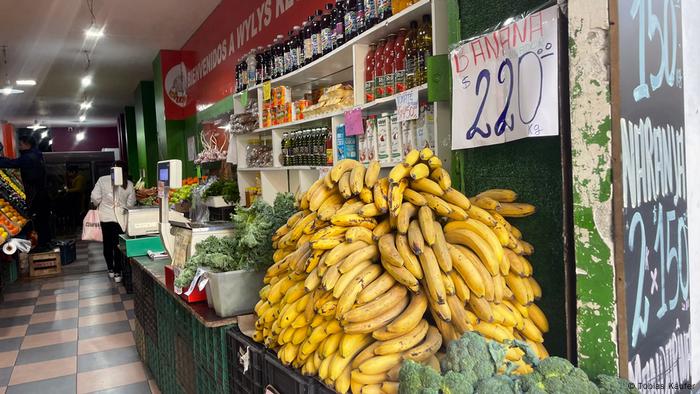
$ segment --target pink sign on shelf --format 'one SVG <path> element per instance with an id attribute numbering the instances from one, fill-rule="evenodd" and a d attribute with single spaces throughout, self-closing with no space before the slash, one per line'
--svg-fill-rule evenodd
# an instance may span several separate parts
<path id="1" fill-rule="evenodd" d="M 344 112 L 345 131 L 345 135 L 348 136 L 360 135 L 364 134 L 364 129 L 363 125 L 362 112 L 360 108 L 355 108 Z"/>

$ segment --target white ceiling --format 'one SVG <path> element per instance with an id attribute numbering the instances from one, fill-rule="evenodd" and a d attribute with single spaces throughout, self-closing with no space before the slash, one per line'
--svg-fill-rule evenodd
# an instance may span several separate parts
<path id="1" fill-rule="evenodd" d="M 8 45 L 8 68 L 3 67 L 0 55 L 0 85 L 5 85 L 5 71 L 13 82 L 18 79 L 36 79 L 38 84 L 33 87 L 23 87 L 25 93 L 18 95 L 0 96 L 0 118 L 21 127 L 31 124 L 36 119 L 48 126 L 78 126 L 79 105 L 84 95 L 93 100 L 93 107 L 88 111 L 86 125 L 114 125 L 118 114 L 123 111 L 124 106 L 133 104 L 134 91 L 139 81 L 153 79 L 152 62 L 160 49 L 179 49 L 212 11 L 220 0 L 95 0 L 97 24 L 105 26 L 105 36 L 97 41 L 85 38 L 84 32 L 90 24 L 91 19 L 86 0 L 0 0 L 0 45 Z M 80 80 L 85 73 L 86 61 L 84 50 L 89 51 L 93 84 L 85 90 L 81 86 Z"/>

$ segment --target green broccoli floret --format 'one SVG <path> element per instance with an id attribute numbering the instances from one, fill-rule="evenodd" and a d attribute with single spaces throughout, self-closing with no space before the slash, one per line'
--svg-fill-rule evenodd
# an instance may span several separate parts
<path id="1" fill-rule="evenodd" d="M 460 373 L 449 371 L 443 376 L 442 389 L 442 394 L 473 394 L 473 387 L 476 382 L 476 376 L 472 373 L 474 372 Z"/>
<path id="2" fill-rule="evenodd" d="M 493 376 L 504 363 L 506 351 L 506 347 L 495 341 L 488 340 L 480 334 L 473 332 L 467 332 L 458 340 L 450 342 L 447 347 L 447 353 L 441 362 L 441 367 L 443 371 L 451 371 L 463 373 L 471 371 L 475 374 L 478 380 L 487 378 Z"/>
<path id="3" fill-rule="evenodd" d="M 399 391 L 402 394 L 413 394 L 418 393 L 431 394 L 433 393 L 438 394 L 442 384 L 442 376 L 432 368 L 409 360 L 403 362 L 400 370 L 399 377 L 400 384 Z"/>
<path id="4" fill-rule="evenodd" d="M 615 376 L 605 375 L 600 374 L 594 380 L 601 394 L 636 394 L 640 392 L 633 384 L 628 381 Z"/>
<path id="5" fill-rule="evenodd" d="M 548 357 L 540 362 L 535 368 L 534 372 L 520 379 L 523 391 L 527 393 L 544 392 L 554 394 L 564 392 L 576 394 L 599 394 L 599 389 L 588 378 L 585 372 L 573 366 L 568 360 L 558 357 Z"/>
<path id="6" fill-rule="evenodd" d="M 488 378 L 480 380 L 474 390 L 474 394 L 514 394 L 519 393 L 517 382 L 510 377 L 505 375 L 495 375 Z"/>

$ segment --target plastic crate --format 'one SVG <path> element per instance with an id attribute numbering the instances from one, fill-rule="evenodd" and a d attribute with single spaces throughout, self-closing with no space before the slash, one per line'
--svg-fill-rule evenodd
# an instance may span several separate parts
<path id="1" fill-rule="evenodd" d="M 158 349 L 156 345 L 150 338 L 146 336 L 145 338 L 146 352 L 146 364 L 150 370 L 152 375 L 157 378 L 160 372 L 159 365 L 159 354 Z"/>
<path id="2" fill-rule="evenodd" d="M 315 393 L 318 394 L 335 394 L 337 393 L 335 389 L 327 387 L 326 385 L 317 379 L 312 379 L 315 381 L 316 385 L 316 389 Z"/>
<path id="3" fill-rule="evenodd" d="M 241 332 L 238 327 L 232 327 L 227 333 L 229 377 L 230 392 L 234 394 L 254 394 L 264 392 L 263 379 L 263 369 L 265 349 L 262 345 L 254 341 Z"/>
<path id="4" fill-rule="evenodd" d="M 142 271 L 141 267 L 136 262 L 132 262 L 132 259 L 127 259 L 130 269 L 132 277 L 132 284 L 135 294 L 142 286 L 142 276 L 145 275 Z"/>
<path id="5" fill-rule="evenodd" d="M 75 240 L 65 240 L 63 241 L 57 241 L 55 245 L 59 247 L 61 258 L 61 262 L 63 266 L 73 263 L 76 259 L 77 252 L 76 251 L 76 244 Z"/>
<path id="6" fill-rule="evenodd" d="M 18 271 L 17 262 L 13 257 L 2 263 L 2 284 L 7 285 L 13 283 L 18 279 Z"/>
<path id="7" fill-rule="evenodd" d="M 127 294 L 133 294 L 133 281 L 132 268 L 127 259 L 125 255 L 120 252 L 119 255 L 120 255 L 122 271 L 122 282 L 121 282 L 125 289 Z"/>
<path id="8" fill-rule="evenodd" d="M 229 376 L 226 333 L 230 326 L 215 328 L 207 328 L 195 320 L 192 325 L 193 339 L 193 351 L 195 358 L 198 367 L 205 369 L 209 375 L 215 379 L 217 384 L 225 387 L 228 391 L 229 383 Z"/>
<path id="9" fill-rule="evenodd" d="M 229 386 L 223 386 L 217 382 L 215 378 L 204 368 L 199 365 L 196 368 L 196 394 L 229 394 Z"/>
<path id="10" fill-rule="evenodd" d="M 179 335 L 175 335 L 175 367 L 176 385 L 180 391 L 187 394 L 196 392 L 196 373 L 194 357 L 192 351 L 191 339 L 188 343 L 184 338 Z"/>
<path id="11" fill-rule="evenodd" d="M 304 376 L 292 367 L 284 366 L 277 358 L 274 354 L 267 352 L 265 353 L 263 386 L 272 385 L 278 392 L 286 394 L 316 394 L 317 382 L 313 378 Z"/>
<path id="12" fill-rule="evenodd" d="M 133 334 L 134 336 L 135 346 L 140 357 L 142 361 L 146 362 L 147 358 L 146 350 L 145 333 L 143 327 L 137 319 L 134 323 L 134 330 Z"/>
<path id="13" fill-rule="evenodd" d="M 191 312 L 184 308 L 179 302 L 175 302 L 174 312 L 175 330 L 178 336 L 182 337 L 182 339 L 186 341 L 190 348 L 192 348 L 193 338 L 192 326 L 199 323 L 195 321 L 193 321 L 197 319 L 192 316 Z"/>

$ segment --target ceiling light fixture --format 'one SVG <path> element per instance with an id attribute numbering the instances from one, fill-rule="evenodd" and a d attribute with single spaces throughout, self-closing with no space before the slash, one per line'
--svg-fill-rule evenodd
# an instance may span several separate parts
<path id="1" fill-rule="evenodd" d="M 79 120 L 80 122 L 84 122 L 86 119 L 86 115 L 84 114 L 79 116 Z"/>
<path id="2" fill-rule="evenodd" d="M 92 26 L 85 30 L 85 36 L 88 38 L 92 38 L 99 39 L 103 37 L 104 35 L 104 27 L 100 28 L 97 28 L 99 27 L 92 25 L 94 26 Z"/>
<path id="3" fill-rule="evenodd" d="M 42 125 L 36 120 L 35 120 L 33 124 L 30 126 L 28 128 L 35 131 L 46 128 L 46 126 Z"/>
<path id="4" fill-rule="evenodd" d="M 48 144 L 51 145 L 53 144 L 53 139 L 52 139 L 48 141 Z"/>
<path id="5" fill-rule="evenodd" d="M 41 138 L 42 140 L 48 137 L 48 131 L 43 131 L 41 134 Z"/>
<path id="6" fill-rule="evenodd" d="M 29 79 L 25 80 L 17 80 L 16 83 L 19 86 L 34 86 L 36 85 L 36 81 L 32 79 Z"/>
<path id="7" fill-rule="evenodd" d="M 85 75 L 81 80 L 81 84 L 83 87 L 87 87 L 91 85 L 92 83 L 92 77 L 89 75 Z"/>
<path id="8" fill-rule="evenodd" d="M 8 96 L 12 94 L 19 94 L 25 91 L 18 89 L 14 89 L 9 78 L 7 62 L 7 46 L 3 44 L 2 48 L 3 58 L 3 66 L 5 70 L 6 84 L 1 90 L 0 88 L 0 94 L 5 95 L 3 96 Z"/>
<path id="9" fill-rule="evenodd" d="M 84 100 L 80 105 L 80 109 L 82 110 L 86 110 L 91 108 L 92 106 L 92 102 L 87 100 Z"/>
<path id="10" fill-rule="evenodd" d="M 80 142 L 81 141 L 85 139 L 85 133 L 86 132 L 82 131 L 76 134 L 76 141 Z"/>

